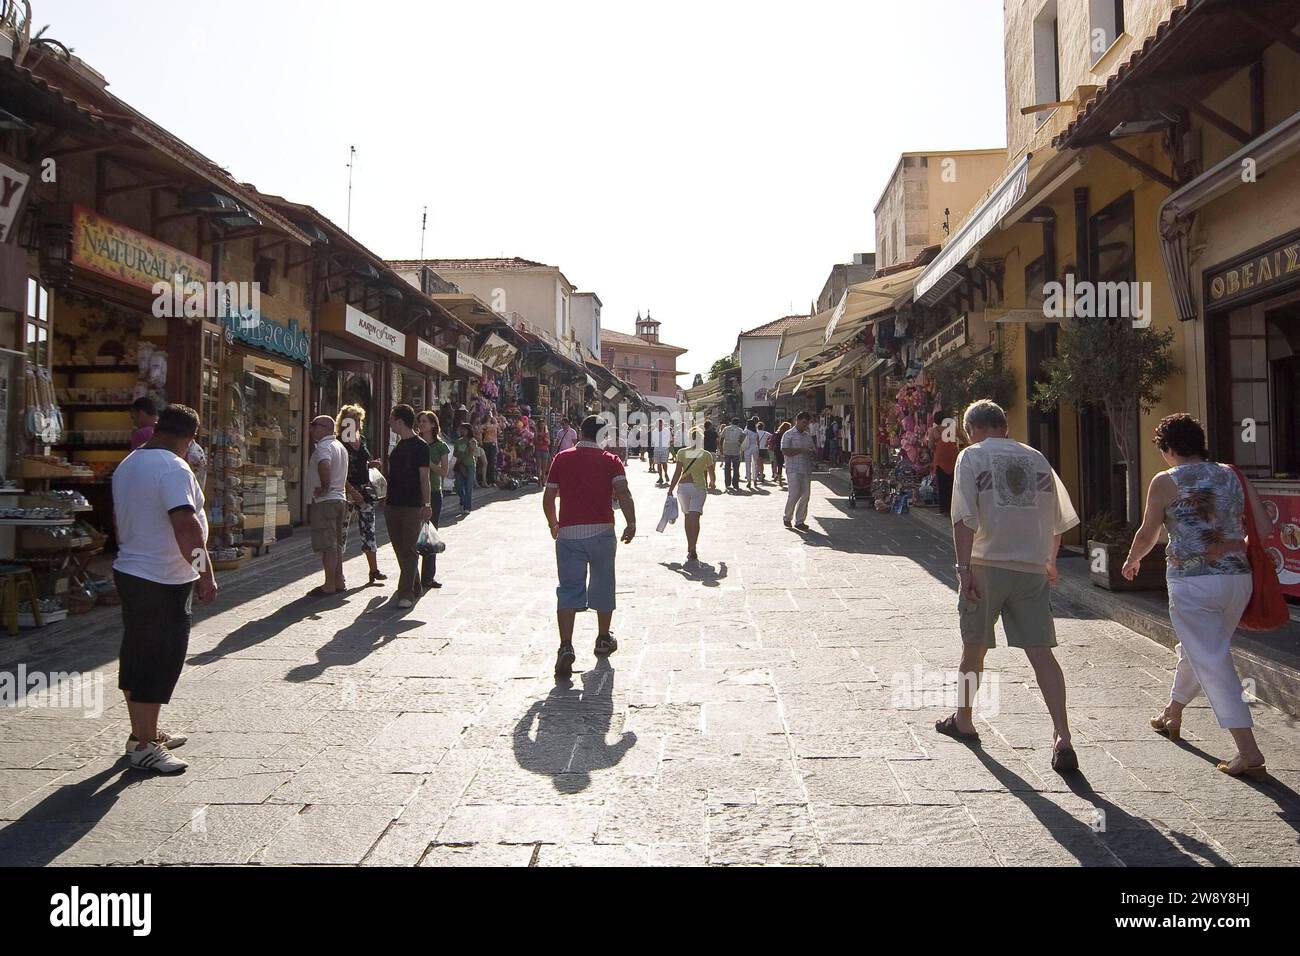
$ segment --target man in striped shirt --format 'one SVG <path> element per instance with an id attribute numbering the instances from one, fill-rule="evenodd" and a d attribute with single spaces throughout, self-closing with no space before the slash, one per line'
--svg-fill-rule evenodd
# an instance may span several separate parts
<path id="1" fill-rule="evenodd" d="M 554 672 L 558 679 L 570 678 L 575 657 L 572 642 L 576 613 L 590 609 L 597 611 L 598 635 L 593 653 L 606 656 L 618 649 L 610 629 L 615 603 L 615 559 L 617 544 L 612 501 L 616 498 L 627 522 L 621 540 L 630 544 L 635 534 L 635 506 L 627 484 L 624 466 L 619 457 L 602 449 L 597 441 L 604 423 L 598 416 L 588 416 L 581 424 L 582 439 L 573 447 L 558 453 L 552 461 L 542 505 L 556 546 L 557 572 L 557 621 L 561 639 Z M 557 518 L 556 497 L 561 499 Z"/>

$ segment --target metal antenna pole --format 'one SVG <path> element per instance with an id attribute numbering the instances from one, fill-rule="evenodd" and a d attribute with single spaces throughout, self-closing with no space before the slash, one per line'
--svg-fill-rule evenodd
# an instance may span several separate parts
<path id="1" fill-rule="evenodd" d="M 350 146 L 350 152 L 349 161 L 347 165 L 348 171 L 347 225 L 346 230 L 350 236 L 351 228 L 351 221 L 353 178 L 353 170 L 356 151 L 355 146 Z"/>
<path id="2" fill-rule="evenodd" d="M 420 251 L 420 257 L 421 261 L 424 257 L 425 236 L 427 225 L 427 206 L 423 207 L 421 234 Z"/>

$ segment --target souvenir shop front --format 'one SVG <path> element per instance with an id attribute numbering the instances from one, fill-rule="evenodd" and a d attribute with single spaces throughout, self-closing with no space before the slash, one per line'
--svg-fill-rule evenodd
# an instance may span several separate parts
<path id="1" fill-rule="evenodd" d="M 72 530 L 52 528 L 22 533 L 26 544 L 37 550 L 57 550 L 60 540 L 111 545 L 113 528 L 111 482 L 113 471 L 129 452 L 132 432 L 131 402 L 148 395 L 161 406 L 175 401 L 198 406 L 182 387 L 172 344 L 181 330 L 194 337 L 199 320 L 155 314 L 154 284 L 180 275 L 184 281 L 208 282 L 213 276 L 208 263 L 86 208 L 71 206 L 66 223 L 69 245 L 46 243 L 39 277 L 29 278 L 30 313 L 27 330 L 28 409 L 41 408 L 40 415 L 27 415 L 28 447 L 35 453 L 25 468 L 43 491 L 62 494 L 75 504 L 78 519 Z M 212 437 L 200 432 L 201 444 Z"/>
<path id="2" fill-rule="evenodd" d="M 526 375 L 523 365 L 523 349 L 527 344 L 519 334 L 507 326 L 487 333 L 480 345 L 476 356 L 484 368 L 474 404 L 470 406 L 470 414 L 484 417 L 489 410 L 495 413 L 498 425 L 498 457 L 496 470 L 500 487 L 514 488 L 537 477 L 536 439 L 537 429 L 533 405 L 526 401 Z"/>
<path id="3" fill-rule="evenodd" d="M 1263 544 L 1277 571 L 1284 590 L 1293 600 L 1300 599 L 1300 230 L 1265 242 L 1243 254 L 1204 270 L 1204 287 L 1207 382 L 1211 454 L 1233 461 L 1251 478 L 1273 521 Z"/>
<path id="4" fill-rule="evenodd" d="M 311 336 L 296 318 L 274 317 L 268 309 L 258 314 L 224 315 L 218 327 L 204 323 L 204 373 L 199 411 L 207 437 L 207 499 L 211 550 L 218 567 L 236 567 L 252 553 L 269 549 L 278 539 L 289 536 L 305 518 L 303 473 L 308 453 L 306 402 Z"/>
<path id="5" fill-rule="evenodd" d="M 408 404 L 418 412 L 436 408 L 435 399 L 440 393 L 442 384 L 450 373 L 450 354 L 414 334 L 408 334 L 404 364 L 394 367 L 393 398 L 395 403 Z"/>
<path id="6" fill-rule="evenodd" d="M 484 365 L 477 358 L 460 349 L 453 349 L 450 353 L 453 367 L 452 376 L 444 390 L 447 397 L 443 400 L 457 408 L 461 405 L 471 408 L 478 393 L 479 384 L 484 374 Z"/>
<path id="7" fill-rule="evenodd" d="M 408 336 L 354 307 L 340 302 L 322 304 L 318 311 L 319 336 L 317 361 L 312 380 L 318 392 L 318 413 L 335 417 L 344 405 L 359 405 L 367 412 L 363 435 L 373 455 L 396 444 L 396 436 L 389 434 L 387 419 L 391 409 L 395 378 L 398 392 L 402 389 L 401 378 L 406 371 L 412 375 L 411 390 L 418 390 L 420 378 L 414 370 L 395 364 L 407 361 Z"/>

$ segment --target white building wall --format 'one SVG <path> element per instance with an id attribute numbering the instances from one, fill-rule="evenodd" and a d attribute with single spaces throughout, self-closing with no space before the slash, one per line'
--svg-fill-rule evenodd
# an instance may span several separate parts
<path id="1" fill-rule="evenodd" d="M 747 409 L 758 406 L 770 406 L 774 403 L 765 395 L 775 386 L 781 375 L 777 368 L 777 355 L 781 336 L 743 336 L 740 340 L 740 357 L 742 376 L 743 407 Z"/>

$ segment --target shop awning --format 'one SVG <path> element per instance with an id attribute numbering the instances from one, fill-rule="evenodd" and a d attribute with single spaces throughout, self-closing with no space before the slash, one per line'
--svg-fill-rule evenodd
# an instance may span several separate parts
<path id="1" fill-rule="evenodd" d="M 1194 214 L 1198 210 L 1242 185 L 1243 162 L 1249 159 L 1254 162 L 1257 175 L 1300 152 L 1300 110 L 1290 117 L 1168 196 L 1159 209 L 1158 220 L 1162 241 L 1162 254 L 1180 320 L 1187 321 L 1197 317 L 1198 310 L 1190 256 L 1189 243 Z"/>
<path id="2" fill-rule="evenodd" d="M 774 397 L 785 394 L 796 394 L 803 390 L 821 385 L 840 377 L 853 374 L 858 367 L 874 357 L 874 352 L 863 346 L 858 346 L 842 354 L 782 380 L 777 384 Z"/>
<path id="3" fill-rule="evenodd" d="M 723 395 L 723 384 L 721 378 L 704 383 L 697 387 L 683 391 L 687 402 L 692 408 L 703 407 L 708 404 L 715 402 L 721 399 Z"/>
<path id="4" fill-rule="evenodd" d="M 933 261 L 924 270 L 915 283 L 915 297 L 918 302 L 927 305 L 933 304 L 953 289 L 964 277 L 956 270 L 977 247 L 979 242 L 993 230 L 1017 205 L 1024 196 L 1028 187 L 1028 172 L 1032 154 L 1027 152 L 1011 172 L 995 187 L 977 209 L 970 215 Z"/>
<path id="5" fill-rule="evenodd" d="M 870 324 L 871 319 L 900 305 L 912 296 L 916 282 L 925 271 L 925 267 L 915 267 L 851 286 L 846 292 L 839 306 L 828 320 L 824 333 L 824 343 L 831 344 L 837 340 L 846 340 Z"/>

